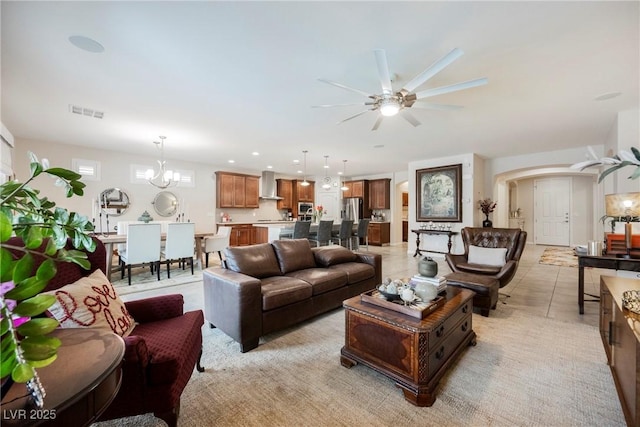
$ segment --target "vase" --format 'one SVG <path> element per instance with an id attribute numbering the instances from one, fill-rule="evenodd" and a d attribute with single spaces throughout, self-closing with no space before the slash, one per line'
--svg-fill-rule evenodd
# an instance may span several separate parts
<path id="1" fill-rule="evenodd" d="M 430 257 L 423 257 L 418 263 L 418 271 L 421 276 L 430 277 L 436 277 L 438 270 L 438 266 L 436 262 Z"/>
<path id="2" fill-rule="evenodd" d="M 486 228 L 488 228 L 492 227 L 492 222 L 493 221 L 489 220 L 488 214 L 485 214 L 486 218 L 482 223 L 482 226 Z"/>

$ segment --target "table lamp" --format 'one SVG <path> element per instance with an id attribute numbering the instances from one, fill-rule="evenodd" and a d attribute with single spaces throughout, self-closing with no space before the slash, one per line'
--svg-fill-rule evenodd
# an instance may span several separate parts
<path id="1" fill-rule="evenodd" d="M 640 216 L 640 192 L 635 192 L 631 193 L 622 193 L 605 195 L 606 216 L 617 217 L 620 221 L 625 220 L 625 247 L 626 251 L 625 258 L 630 258 L 630 253 L 632 246 L 632 227 L 631 222 L 634 217 Z"/>

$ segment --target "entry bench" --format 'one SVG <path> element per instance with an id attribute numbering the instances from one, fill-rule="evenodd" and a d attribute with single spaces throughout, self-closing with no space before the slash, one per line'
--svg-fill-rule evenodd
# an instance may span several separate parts
<path id="1" fill-rule="evenodd" d="M 292 239 L 241 247 L 230 247 L 225 249 L 227 268 L 207 268 L 203 274 L 205 319 L 213 327 L 217 327 L 240 344 L 241 353 L 257 347 L 261 336 L 286 328 L 330 310 L 341 307 L 344 300 L 374 288 L 381 283 L 381 254 L 353 252 L 339 245 L 311 248 L 308 239 Z"/>
<path id="2" fill-rule="evenodd" d="M 481 315 L 488 317 L 491 309 L 495 309 L 498 299 L 499 286 L 500 281 L 490 276 L 484 276 L 477 274 L 458 272 L 453 272 L 445 276 L 447 285 L 469 289 L 475 292 L 473 300 L 473 307 L 478 309 Z"/>

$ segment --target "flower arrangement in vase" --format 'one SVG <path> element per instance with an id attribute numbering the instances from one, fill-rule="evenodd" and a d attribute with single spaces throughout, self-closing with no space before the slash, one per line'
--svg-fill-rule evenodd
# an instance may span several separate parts
<path id="1" fill-rule="evenodd" d="M 483 227 L 492 227 L 492 222 L 489 218 L 489 214 L 494 211 L 497 205 L 497 202 L 491 200 L 491 198 L 484 198 L 486 199 L 479 200 L 478 203 L 479 208 L 485 216 L 485 220 L 483 222 Z"/>
<path id="2" fill-rule="evenodd" d="M 314 222 L 319 223 L 322 217 L 324 212 L 323 207 L 322 205 L 317 205 L 314 210 Z"/>

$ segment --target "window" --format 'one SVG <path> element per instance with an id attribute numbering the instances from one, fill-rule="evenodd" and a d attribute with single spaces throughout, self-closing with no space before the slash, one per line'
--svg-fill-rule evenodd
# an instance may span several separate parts
<path id="1" fill-rule="evenodd" d="M 98 161 L 82 159 L 72 159 L 72 170 L 83 176 L 83 180 L 90 181 L 101 181 L 100 168 L 100 162 Z"/>

